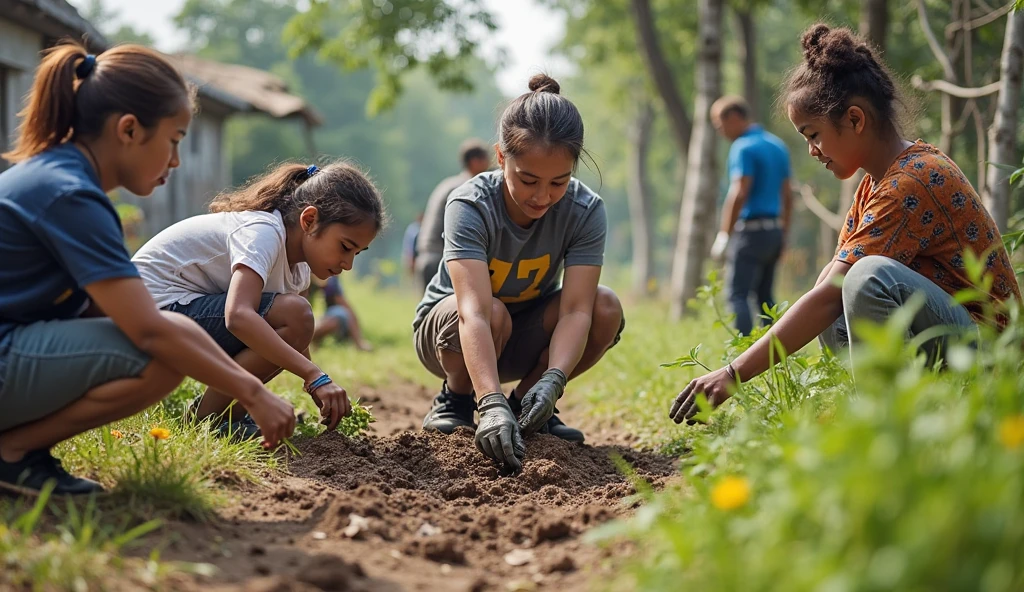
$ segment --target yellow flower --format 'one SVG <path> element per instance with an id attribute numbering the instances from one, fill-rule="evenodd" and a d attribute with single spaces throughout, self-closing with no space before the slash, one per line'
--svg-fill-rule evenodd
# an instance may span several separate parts
<path id="1" fill-rule="evenodd" d="M 1015 449 L 1024 444 L 1024 414 L 1007 418 L 1000 423 L 998 437 L 1003 446 L 1009 449 Z"/>
<path id="2" fill-rule="evenodd" d="M 121 439 L 125 436 L 124 435 L 121 431 L 114 429 L 110 430 L 110 434 L 113 438 L 117 439 Z"/>
<path id="3" fill-rule="evenodd" d="M 170 431 L 164 428 L 155 427 L 150 430 L 149 435 L 158 440 L 164 440 L 170 437 Z"/>
<path id="4" fill-rule="evenodd" d="M 722 510 L 732 510 L 741 507 L 747 503 L 751 496 L 751 490 L 750 485 L 747 479 L 740 477 L 726 477 L 717 484 L 713 489 L 711 493 L 711 500 L 713 505 Z"/>

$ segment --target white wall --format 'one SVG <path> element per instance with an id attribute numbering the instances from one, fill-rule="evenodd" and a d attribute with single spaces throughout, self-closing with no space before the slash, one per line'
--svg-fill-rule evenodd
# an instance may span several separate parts
<path id="1" fill-rule="evenodd" d="M 35 69 L 41 60 L 40 53 L 45 44 L 43 35 L 6 20 L 0 15 L 0 79 L 0 142 L 0 152 L 5 151 L 10 147 L 15 139 L 18 122 L 17 113 L 21 110 L 23 99 L 31 89 Z M 8 164 L 0 158 L 0 170 L 4 169 Z"/>

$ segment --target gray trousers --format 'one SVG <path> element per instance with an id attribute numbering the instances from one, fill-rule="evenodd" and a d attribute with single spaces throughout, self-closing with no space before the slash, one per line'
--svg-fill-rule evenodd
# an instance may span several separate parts
<path id="1" fill-rule="evenodd" d="M 730 307 L 735 316 L 735 326 L 740 333 L 747 335 L 752 331 L 755 317 L 762 314 L 762 305 L 774 307 L 773 289 L 776 267 L 781 254 L 783 239 L 783 233 L 780 228 L 752 230 L 739 230 L 734 233 L 728 247 L 728 264 L 726 270 L 725 286 Z M 761 319 L 766 325 L 768 320 Z"/>
<path id="2" fill-rule="evenodd" d="M 932 281 L 895 260 L 884 256 L 868 256 L 856 262 L 844 278 L 842 293 L 844 314 L 818 337 L 820 344 L 839 356 L 852 343 L 849 328 L 863 318 L 880 324 L 885 322 L 897 309 L 907 303 L 913 294 L 922 294 L 925 298 L 925 304 L 916 314 L 907 330 L 908 340 L 931 328 L 942 326 L 951 328 L 962 334 L 977 330 L 976 324 L 966 309 L 954 301 L 950 295 Z M 949 336 L 939 336 L 926 341 L 922 346 L 931 363 L 943 354 L 949 341 Z"/>

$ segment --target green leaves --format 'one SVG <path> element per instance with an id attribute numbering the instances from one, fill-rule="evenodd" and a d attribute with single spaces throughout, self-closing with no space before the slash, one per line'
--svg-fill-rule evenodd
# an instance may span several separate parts
<path id="1" fill-rule="evenodd" d="M 474 87 L 468 67 L 476 60 L 480 45 L 497 26 L 481 0 L 467 0 L 457 3 L 441 0 L 313 0 L 306 11 L 295 15 L 284 29 L 284 41 L 292 58 L 312 52 L 348 71 L 370 68 L 376 72 L 377 83 L 368 100 L 367 110 L 370 115 L 375 115 L 394 106 L 403 89 L 403 77 L 417 68 L 423 68 L 441 89 L 470 92 Z"/>
<path id="2" fill-rule="evenodd" d="M 685 368 L 698 366 L 709 372 L 712 370 L 700 361 L 697 357 L 703 344 L 698 344 L 690 349 L 688 354 L 680 357 L 671 362 L 663 363 L 659 365 L 664 368 Z"/>

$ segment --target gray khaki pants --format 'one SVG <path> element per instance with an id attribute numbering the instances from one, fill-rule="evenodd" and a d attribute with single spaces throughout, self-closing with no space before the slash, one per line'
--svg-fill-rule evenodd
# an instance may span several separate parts
<path id="1" fill-rule="evenodd" d="M 966 309 L 954 301 L 950 295 L 932 281 L 895 260 L 884 256 L 868 256 L 856 262 L 845 277 L 842 290 L 844 314 L 818 337 L 820 344 L 838 355 L 850 345 L 851 339 L 849 328 L 863 318 L 880 324 L 885 322 L 896 310 L 908 302 L 912 295 L 920 293 L 925 297 L 925 304 L 916 314 L 907 332 L 908 340 L 933 327 L 943 326 L 958 329 L 961 334 L 977 330 L 976 325 Z M 927 341 L 922 347 L 931 362 L 943 354 L 950 336 L 940 336 Z"/>

